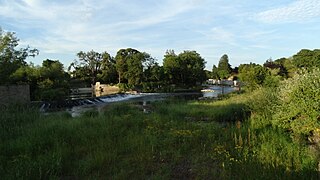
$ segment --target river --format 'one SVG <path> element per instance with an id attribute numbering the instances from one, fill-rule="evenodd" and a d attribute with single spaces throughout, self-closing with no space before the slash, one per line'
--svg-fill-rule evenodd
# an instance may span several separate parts
<path id="1" fill-rule="evenodd" d="M 63 110 L 69 113 L 74 117 L 80 116 L 84 112 L 90 110 L 94 110 L 99 112 L 103 111 L 104 107 L 112 104 L 118 102 L 125 102 L 125 101 L 142 104 L 143 106 L 153 101 L 159 101 L 164 100 L 170 97 L 171 98 L 181 99 L 188 100 L 205 99 L 216 98 L 220 94 L 226 94 L 237 90 L 237 88 L 233 87 L 224 86 L 224 87 L 212 85 L 200 92 L 190 93 L 149 93 L 127 94 L 117 94 L 93 98 L 89 98 L 79 99 L 75 101 L 73 100 L 71 107 L 61 108 L 59 111 Z M 42 111 L 47 112 L 50 107 L 50 103 L 42 106 Z M 46 108 L 47 105 L 49 108 Z"/>

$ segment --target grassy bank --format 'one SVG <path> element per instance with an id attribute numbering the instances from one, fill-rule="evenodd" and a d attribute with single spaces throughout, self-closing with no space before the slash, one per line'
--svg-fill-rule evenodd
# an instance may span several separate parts
<path id="1" fill-rule="evenodd" d="M 248 120 L 252 113 L 248 105 L 250 95 L 244 94 L 242 95 L 234 95 L 221 101 L 170 101 L 154 102 L 148 107 L 151 113 L 145 114 L 137 104 L 117 104 L 113 106 L 108 106 L 103 113 L 91 112 L 86 112 L 82 117 L 72 118 L 66 113 L 44 115 L 31 108 L 9 108 L 1 110 L 0 125 L 0 176 L 4 179 L 59 179 L 63 178 L 72 179 L 95 179 L 99 178 L 114 179 L 271 179 L 295 178 L 300 179 L 318 179 L 316 157 L 311 154 L 305 144 L 293 141 L 287 133 L 279 129 L 268 126 L 255 126 Z"/>

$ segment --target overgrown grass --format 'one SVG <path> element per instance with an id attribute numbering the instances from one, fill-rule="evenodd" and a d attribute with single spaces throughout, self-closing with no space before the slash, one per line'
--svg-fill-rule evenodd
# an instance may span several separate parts
<path id="1" fill-rule="evenodd" d="M 0 149 L 0 176 L 4 179 L 283 179 L 292 178 L 317 179 L 319 175 L 316 171 L 317 163 L 316 158 L 309 154 L 307 146 L 292 141 L 289 135 L 278 129 L 267 126 L 255 127 L 247 120 L 250 116 L 248 104 L 249 96 L 245 95 L 234 95 L 222 101 L 167 101 L 155 102 L 151 105 L 152 112 L 148 114 L 143 113 L 140 108 L 135 105 L 128 103 L 115 104 L 107 107 L 103 113 L 98 113 L 93 111 L 87 112 L 81 117 L 73 118 L 64 113 L 45 115 L 39 113 L 34 109 L 18 107 L 1 110 Z"/>

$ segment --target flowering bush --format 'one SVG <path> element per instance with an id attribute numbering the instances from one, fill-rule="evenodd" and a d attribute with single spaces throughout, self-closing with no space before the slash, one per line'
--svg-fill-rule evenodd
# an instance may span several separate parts
<path id="1" fill-rule="evenodd" d="M 320 127 L 320 69 L 315 69 L 309 72 L 303 71 L 296 74 L 293 78 L 283 81 L 279 88 L 278 105 L 276 105 L 275 112 L 272 119 L 272 123 L 277 126 L 282 127 L 291 131 L 295 133 L 304 134 L 308 134 L 312 131 Z"/>

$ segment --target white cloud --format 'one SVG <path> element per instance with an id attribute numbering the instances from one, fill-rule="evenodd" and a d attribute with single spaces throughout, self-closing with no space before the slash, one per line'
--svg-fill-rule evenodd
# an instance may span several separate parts
<path id="1" fill-rule="evenodd" d="M 262 12 L 257 15 L 257 19 L 263 22 L 272 23 L 293 22 L 302 22 L 309 19 L 314 18 L 320 17 L 320 1 L 318 0 L 296 0 L 296 1 L 284 7 L 281 7 L 269 10 Z"/>
<path id="2" fill-rule="evenodd" d="M 0 16 L 8 19 L 19 29 L 28 29 L 32 28 L 41 32 L 41 35 L 35 33 L 31 36 L 23 39 L 22 44 L 30 44 L 34 47 L 39 48 L 41 53 L 46 53 L 50 54 L 57 53 L 70 53 L 74 54 L 81 50 L 89 50 L 93 49 L 97 51 L 107 51 L 115 52 L 120 48 L 124 48 L 129 46 L 135 42 L 136 46 L 142 45 L 146 38 L 155 38 L 155 33 L 144 33 L 145 29 L 151 26 L 175 20 L 179 15 L 188 11 L 196 7 L 200 2 L 193 0 L 175 0 L 177 1 L 164 0 L 160 2 L 152 1 L 145 2 L 124 1 L 126 0 L 114 1 L 91 1 L 87 0 L 67 1 L 53 1 L 33 0 L 15 1 L 17 0 L 0 2 Z M 151 46 L 154 46 L 150 40 Z"/>
<path id="3" fill-rule="evenodd" d="M 252 0 L 235 0 L 231 1 L 219 0 L 160 0 L 156 1 L 148 0 L 24 0 L 0 0 L 0 19 L 2 28 L 11 31 L 15 31 L 20 39 L 22 45 L 30 44 L 31 46 L 39 49 L 42 56 L 56 57 L 60 54 L 67 55 L 66 62 L 73 58 L 79 50 L 88 51 L 92 49 L 96 51 L 107 51 L 114 56 L 119 48 L 131 47 L 147 52 L 161 60 L 166 49 L 174 49 L 178 52 L 188 49 L 200 52 L 203 56 L 215 61 L 224 53 L 235 52 L 233 56 L 241 58 L 241 51 L 250 54 L 265 54 L 269 53 L 268 49 L 279 49 L 287 43 L 294 42 L 299 46 L 313 43 L 305 42 L 307 38 L 296 36 L 301 33 L 308 37 L 319 31 L 319 25 L 313 22 L 319 22 L 320 10 L 320 0 L 282 0 L 281 2 L 274 0 L 259 2 Z M 303 29 L 299 25 L 294 23 L 284 26 L 280 23 L 287 22 L 305 21 L 309 19 L 313 19 L 312 23 L 307 22 Z M 313 35 L 311 39 L 315 42 L 319 42 L 317 38 Z M 255 20 L 268 23 L 258 23 L 252 20 L 252 14 Z"/>
<path id="4" fill-rule="evenodd" d="M 215 28 L 211 28 L 211 29 L 207 35 L 208 37 L 214 41 L 216 41 L 220 43 L 221 45 L 226 44 L 234 46 L 237 46 L 236 39 L 236 34 L 235 36 L 234 32 L 229 31 L 224 28 L 220 27 L 213 27 Z"/>

